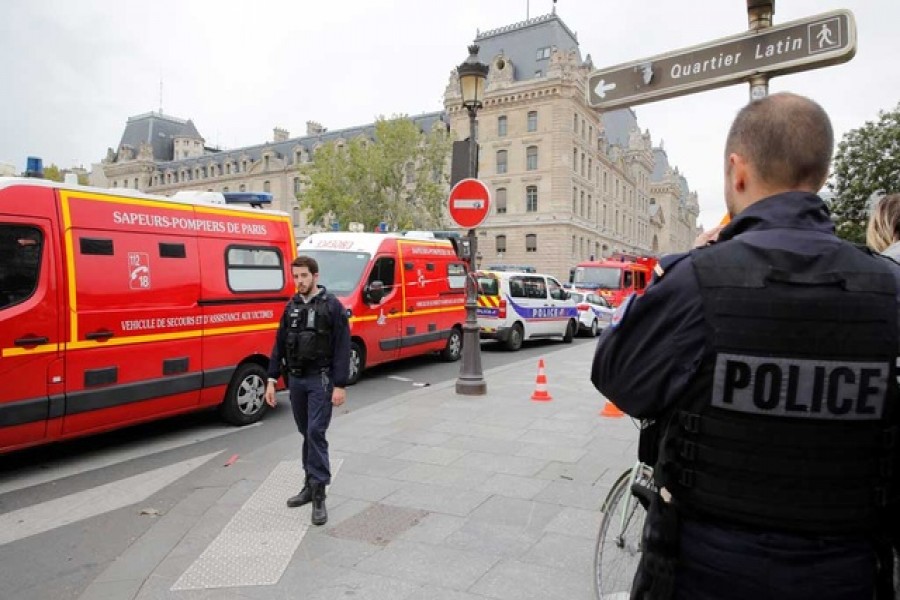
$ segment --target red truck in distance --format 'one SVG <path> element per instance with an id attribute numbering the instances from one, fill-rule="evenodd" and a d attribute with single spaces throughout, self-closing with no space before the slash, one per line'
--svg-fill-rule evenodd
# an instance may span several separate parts
<path id="1" fill-rule="evenodd" d="M 596 291 L 609 302 L 611 306 L 616 307 L 633 292 L 642 295 L 652 279 L 653 270 L 658 261 L 653 257 L 617 253 L 602 261 L 584 261 L 576 265 L 572 270 L 570 282 L 574 288 Z"/>

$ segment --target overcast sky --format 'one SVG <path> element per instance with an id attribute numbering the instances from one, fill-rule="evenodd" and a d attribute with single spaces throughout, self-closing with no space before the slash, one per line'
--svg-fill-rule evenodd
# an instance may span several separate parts
<path id="1" fill-rule="evenodd" d="M 307 1 L 155 0 L 151 2 L 112 0 L 6 0 L 0 8 L 0 47 L 5 77 L 0 90 L 0 160 L 24 171 L 26 156 L 35 155 L 63 167 L 96 162 L 117 145 L 128 117 L 160 108 L 160 79 L 164 113 L 193 120 L 208 144 L 230 148 L 271 141 L 273 126 L 285 127 L 293 136 L 305 134 L 305 121 L 314 120 L 333 130 L 367 123 L 378 117 L 440 110 L 450 71 L 467 57 L 466 47 L 478 31 L 499 27 L 550 12 L 552 0 L 353 0 Z M 900 30 L 900 3 L 896 0 L 775 0 L 775 25 L 840 8 L 852 9 L 858 26 L 858 52 L 850 63 L 772 79 L 769 92 L 788 90 L 811 96 L 827 108 L 838 136 L 895 107 L 900 99 Z M 596 69 L 687 47 L 747 30 L 746 0 L 559 0 L 556 12 L 577 35 L 583 57 L 590 53 Z M 701 201 L 701 224 L 711 227 L 724 212 L 721 169 L 723 140 L 734 113 L 748 100 L 748 85 L 742 84 L 636 107 L 640 127 L 649 129 L 656 145 L 663 139 L 671 162 L 682 170 Z"/>

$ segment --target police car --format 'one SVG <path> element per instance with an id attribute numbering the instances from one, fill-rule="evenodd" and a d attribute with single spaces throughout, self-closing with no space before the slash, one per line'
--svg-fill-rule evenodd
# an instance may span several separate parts
<path id="1" fill-rule="evenodd" d="M 585 290 L 574 290 L 570 292 L 571 300 L 577 303 L 579 332 L 588 333 L 593 337 L 598 335 L 600 331 L 610 324 L 615 309 L 611 307 L 608 301 L 597 293 Z"/>
<path id="2" fill-rule="evenodd" d="M 557 337 L 570 344 L 578 329 L 576 304 L 559 282 L 551 276 L 537 273 L 498 271 L 479 271 L 477 275 L 478 287 L 478 302 L 477 315 L 481 339 L 491 339 L 499 341 L 512 351 L 518 350 L 524 340 Z"/>

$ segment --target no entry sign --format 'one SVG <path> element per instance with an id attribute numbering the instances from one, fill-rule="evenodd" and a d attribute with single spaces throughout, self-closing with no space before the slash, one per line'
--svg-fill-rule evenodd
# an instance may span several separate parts
<path id="1" fill-rule="evenodd" d="M 490 208 L 490 191 L 484 183 L 477 179 L 468 178 L 459 181 L 451 190 L 448 201 L 448 209 L 451 217 L 458 226 L 465 229 L 475 228 L 485 220 Z"/>

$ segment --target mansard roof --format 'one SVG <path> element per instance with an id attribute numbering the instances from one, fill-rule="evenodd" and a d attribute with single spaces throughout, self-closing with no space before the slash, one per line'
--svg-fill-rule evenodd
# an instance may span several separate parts
<path id="1" fill-rule="evenodd" d="M 478 33 L 474 42 L 480 46 L 479 55 L 481 61 L 489 62 L 501 55 L 510 60 L 514 68 L 513 76 L 516 81 L 535 78 L 538 71 L 545 76 L 550 65 L 549 54 L 538 59 L 538 50 L 545 48 L 555 49 L 562 52 L 577 51 L 578 64 L 582 63 L 577 37 L 554 12 L 509 25 Z"/>
<path id="2" fill-rule="evenodd" d="M 638 128 L 636 113 L 630 108 L 620 109 L 601 113 L 601 120 L 607 141 L 611 145 L 616 145 L 622 148 L 629 148 L 630 133 Z"/>
<path id="3" fill-rule="evenodd" d="M 174 155 L 174 137 L 185 137 L 197 139 L 202 141 L 202 137 L 191 120 L 185 120 L 155 112 L 150 112 L 128 118 L 117 152 L 124 146 L 130 146 L 136 153 L 143 142 L 151 145 L 155 162 L 172 160 Z"/>
<path id="4" fill-rule="evenodd" d="M 270 152 L 276 157 L 284 159 L 290 164 L 295 162 L 294 152 L 299 149 L 310 153 L 319 145 L 343 139 L 347 140 L 363 135 L 374 139 L 375 123 L 326 132 L 320 134 L 295 137 L 279 142 L 271 142 L 219 151 L 201 156 L 167 161 L 157 165 L 159 169 L 171 169 L 175 170 L 207 165 L 211 163 L 223 164 L 227 162 L 234 162 L 245 158 L 255 162 L 261 159 L 264 153 Z M 424 132 L 430 132 L 436 123 L 446 123 L 445 113 L 441 112 L 430 112 L 408 117 Z"/>

